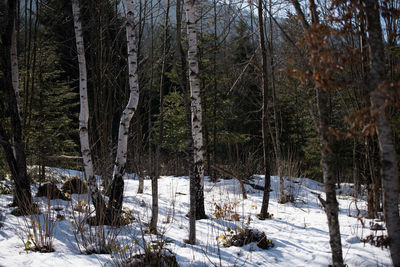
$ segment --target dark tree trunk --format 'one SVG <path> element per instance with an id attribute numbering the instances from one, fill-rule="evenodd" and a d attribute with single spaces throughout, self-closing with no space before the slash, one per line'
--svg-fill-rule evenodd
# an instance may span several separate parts
<path id="1" fill-rule="evenodd" d="M 332 251 L 332 260 L 333 266 L 344 266 L 343 260 L 341 240 L 339 221 L 338 217 L 339 207 L 336 196 L 336 192 L 334 168 L 334 156 L 331 149 L 328 133 L 330 113 L 330 95 L 329 88 L 320 88 L 316 87 L 317 103 L 317 107 L 319 115 L 320 148 L 321 154 L 321 162 L 326 193 L 326 201 L 325 210 L 327 217 L 329 230 L 331 251 Z M 316 6 L 314 0 L 310 0 L 310 7 L 313 27 L 319 23 L 319 19 Z M 311 47 L 312 50 L 316 48 Z"/>
<path id="2" fill-rule="evenodd" d="M 361 178 L 360 165 L 359 158 L 360 156 L 357 150 L 357 140 L 355 137 L 353 141 L 354 142 L 353 147 L 353 178 L 355 194 L 354 196 L 357 198 L 358 198 L 361 192 L 361 185 L 362 183 Z"/>
<path id="3" fill-rule="evenodd" d="M 108 225 L 118 225 L 120 222 L 120 217 L 122 210 L 123 196 L 124 188 L 124 184 L 123 177 L 121 173 L 116 173 L 118 174 L 115 174 L 111 184 L 111 192 L 108 203 L 109 207 L 107 210 L 107 214 L 105 216 L 105 221 L 104 223 Z"/>
<path id="4" fill-rule="evenodd" d="M 135 155 L 133 155 L 133 163 L 135 167 L 138 177 L 139 182 L 138 189 L 137 193 L 139 194 L 143 193 L 144 185 L 144 177 L 145 173 L 143 171 L 143 137 L 142 133 L 143 129 L 142 124 L 142 115 L 140 112 L 141 109 L 138 109 L 136 114 L 136 119 L 137 127 L 135 128 L 136 132 L 136 142 Z M 141 103 L 140 101 L 139 104 Z"/>
<path id="5" fill-rule="evenodd" d="M 263 149 L 264 167 L 265 179 L 263 199 L 262 204 L 261 211 L 259 217 L 261 219 L 268 218 L 268 210 L 270 195 L 271 180 L 270 177 L 271 173 L 269 153 L 268 134 L 268 113 L 267 115 L 268 107 L 268 90 L 267 53 L 265 42 L 264 24 L 263 15 L 263 0 L 258 0 L 258 13 L 259 33 L 261 50 L 262 60 L 261 65 L 262 63 L 262 83 L 261 81 L 262 89 L 262 94 L 263 98 L 262 105 L 262 127 Z"/>
<path id="6" fill-rule="evenodd" d="M 154 27 L 153 12 L 150 12 L 150 27 L 151 31 L 150 52 L 150 57 L 151 67 L 148 94 L 148 130 L 148 175 L 153 181 L 154 171 L 153 161 L 152 142 L 151 143 L 152 138 L 152 92 L 154 73 L 154 56 L 153 52 L 154 48 Z M 143 180 L 142 183 L 139 183 L 139 190 L 140 188 L 143 193 L 144 182 Z M 153 3 L 151 0 L 150 5 L 151 11 L 153 8 Z"/>
<path id="7" fill-rule="evenodd" d="M 278 117 L 278 104 L 279 106 L 278 100 L 276 96 L 275 75 L 274 49 L 274 41 L 273 30 L 274 30 L 271 13 L 269 16 L 269 28 L 270 36 L 268 44 L 269 55 L 270 55 L 269 59 L 271 71 L 271 80 L 273 107 L 273 114 L 275 130 L 275 136 L 271 137 L 275 139 L 274 145 L 275 144 L 276 168 L 278 173 L 279 181 L 280 194 L 280 198 L 279 202 L 283 203 L 287 202 L 287 198 L 284 186 L 284 178 L 282 172 L 283 163 L 282 158 L 282 153 L 280 141 L 280 129 L 279 127 L 280 123 Z M 269 0 L 269 9 L 272 10 L 272 0 Z"/>
<path id="8" fill-rule="evenodd" d="M 152 178 L 152 215 L 149 230 L 154 233 L 158 232 L 157 231 L 158 209 L 158 180 L 160 176 L 160 164 L 161 166 L 160 157 L 161 147 L 163 138 L 164 118 L 164 102 L 165 78 L 166 66 L 167 54 L 169 49 L 168 44 L 169 43 L 168 36 L 169 13 L 170 5 L 169 0 L 166 0 L 166 7 L 164 25 L 163 48 L 162 60 L 161 79 L 159 93 L 160 106 L 159 117 L 159 133 L 156 151 L 156 163 L 155 174 Z"/>
<path id="9" fill-rule="evenodd" d="M 400 233 L 399 198 L 399 177 L 397 156 L 393 139 L 393 133 L 390 121 L 385 111 L 386 97 L 389 93 L 389 83 L 385 83 L 386 77 L 384 50 L 383 39 L 381 25 L 381 17 L 379 11 L 379 2 L 375 0 L 363 0 L 367 21 L 367 25 L 370 62 L 369 85 L 371 104 L 375 115 L 377 119 L 376 130 L 378 138 L 381 160 L 382 176 L 383 196 L 385 220 L 390 241 L 390 250 L 392 261 L 394 266 L 400 266 Z"/>
<path id="10" fill-rule="evenodd" d="M 317 102 L 319 114 L 320 138 L 321 162 L 325 187 L 326 197 L 325 211 L 327 215 L 330 239 L 330 244 L 332 252 L 332 256 L 333 266 L 343 266 L 343 261 L 341 241 L 340 230 L 338 216 L 339 209 L 336 197 L 335 177 L 333 167 L 334 161 L 331 149 L 328 135 L 329 101 L 329 92 L 316 88 Z"/>
<path id="11" fill-rule="evenodd" d="M 217 132 L 216 128 L 217 110 L 217 101 L 218 103 L 217 94 L 218 87 L 217 70 L 217 53 L 218 45 L 219 39 L 218 41 L 217 22 L 217 0 L 213 0 L 214 29 L 213 56 L 213 60 L 212 58 L 213 64 L 213 105 L 212 110 L 213 114 L 212 119 L 213 117 L 212 125 L 212 165 L 216 165 L 216 152 Z M 216 172 L 213 168 L 212 175 L 210 172 L 209 174 L 211 177 L 211 181 L 217 181 Z"/>
<path id="12" fill-rule="evenodd" d="M 365 157 L 364 164 L 364 176 L 366 177 L 367 191 L 367 202 L 368 214 L 368 218 L 373 219 L 377 217 L 377 208 L 375 200 L 375 186 L 376 174 L 374 170 L 373 158 L 373 149 L 370 148 L 374 146 L 374 144 L 373 139 L 368 136 L 366 136 L 364 142 L 364 149 L 365 149 L 364 153 Z"/>
<path id="13" fill-rule="evenodd" d="M 10 0 L 7 4 L 7 8 L 8 12 L 7 17 L 7 24 L 5 30 L 1 32 L 1 36 L 2 42 L 1 46 L 2 54 L 2 59 L 1 63 L 3 71 L 3 89 L 5 94 L 8 98 L 8 111 L 11 119 L 12 145 L 6 133 L 3 125 L 0 125 L 0 142 L 5 152 L 7 161 L 15 184 L 15 191 L 14 198 L 15 203 L 21 210 L 22 214 L 28 214 L 33 212 L 33 205 L 30 187 L 31 182 L 30 178 L 27 174 L 26 163 L 26 157 L 22 134 L 22 129 L 18 105 L 17 93 L 13 86 L 12 79 L 12 64 L 11 60 L 12 44 L 11 46 L 13 32 L 16 19 L 16 0 Z M 5 113 L 1 110 L 2 115 Z"/>
<path id="14" fill-rule="evenodd" d="M 321 164 L 326 195 L 325 210 L 327 217 L 329 230 L 331 251 L 332 251 L 332 262 L 333 266 L 344 266 L 343 260 L 340 230 L 338 215 L 339 210 L 338 203 L 336 198 L 335 175 L 333 167 L 334 161 L 333 154 L 330 145 L 328 133 L 330 113 L 330 95 L 329 88 L 321 88 L 316 86 L 315 88 L 317 99 L 317 106 L 319 117 L 318 124 L 320 140 Z M 319 25 L 320 25 L 318 12 L 314 0 L 310 0 L 309 4 L 311 15 L 312 26 L 310 26 L 306 20 L 297 0 L 291 0 L 295 8 L 304 28 L 308 31 L 313 31 Z M 318 55 L 318 47 L 314 44 L 310 43 L 310 47 L 312 52 L 311 53 L 314 57 Z M 314 74 L 317 70 L 316 65 L 318 61 L 312 57 L 310 61 Z"/>

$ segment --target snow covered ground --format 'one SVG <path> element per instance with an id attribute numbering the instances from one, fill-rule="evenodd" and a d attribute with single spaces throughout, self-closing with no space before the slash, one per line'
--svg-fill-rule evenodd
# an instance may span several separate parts
<path id="1" fill-rule="evenodd" d="M 287 181 L 286 185 L 296 198 L 295 203 L 279 204 L 279 181 L 277 177 L 272 177 L 272 188 L 269 212 L 273 214 L 273 218 L 261 221 L 256 216 L 260 209 L 262 200 L 262 192 L 247 185 L 248 199 L 243 201 L 239 183 L 235 180 L 221 180 L 216 183 L 205 181 L 205 206 L 209 219 L 197 221 L 197 245 L 186 245 L 183 240 L 188 237 L 189 220 L 186 216 L 189 209 L 189 181 L 187 177 L 162 177 L 159 181 L 159 227 L 162 237 L 148 234 L 141 235 L 146 223 L 150 221 L 151 211 L 151 180 L 145 180 L 144 194 L 137 194 L 138 182 L 131 176 L 125 179 L 124 207 L 132 211 L 136 220 L 131 224 L 120 228 L 118 237 L 122 246 L 134 244 L 140 251 L 144 240 L 164 240 L 166 247 L 175 253 L 180 266 L 327 266 L 331 261 L 328 230 L 325 214 L 318 201 L 316 193 L 321 193 L 323 184 L 307 179 L 295 179 L 291 182 Z M 10 214 L 11 210 L 7 205 L 12 201 L 12 195 L 0 195 L 0 211 L 3 216 L 3 226 L 0 230 L 0 266 L 12 267 L 17 266 L 113 266 L 113 260 L 109 254 L 81 254 L 74 237 L 73 229 L 72 206 L 80 199 L 87 199 L 86 195 L 72 195 L 73 201 L 54 200 L 50 201 L 52 214 L 61 214 L 67 219 L 55 222 L 54 235 L 54 252 L 44 253 L 25 251 L 24 243 L 21 239 L 27 240 L 28 233 L 26 225 L 27 220 Z M 364 219 L 365 227 L 363 228 L 360 221 L 352 215 L 356 214 L 353 197 L 344 193 L 345 189 L 338 196 L 340 207 L 340 226 L 342 237 L 343 255 L 347 266 L 391 266 L 389 251 L 366 244 L 359 240 L 371 234 L 380 235 L 386 231 L 372 231 L 369 227 L 372 221 Z M 231 247 L 227 248 L 223 246 L 221 236 L 229 234 L 228 230 L 241 229 L 246 227 L 258 229 L 265 232 L 268 238 L 272 240 L 275 246 L 268 250 L 262 250 L 253 243 L 240 247 Z M 47 198 L 35 198 L 44 213 L 47 208 Z M 224 218 L 215 218 L 216 205 L 225 209 Z M 361 212 L 365 211 L 366 205 L 364 201 L 358 201 L 357 205 Z M 262 185 L 263 176 L 256 176 L 253 182 Z M 59 170 L 64 176 L 80 174 L 74 171 L 69 173 Z M 234 214 L 240 215 L 239 221 L 228 220 Z M 54 208 L 63 208 L 54 212 Z"/>

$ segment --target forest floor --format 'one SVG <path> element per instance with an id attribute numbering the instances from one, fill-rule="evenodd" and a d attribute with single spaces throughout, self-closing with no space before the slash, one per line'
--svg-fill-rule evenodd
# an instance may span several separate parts
<path id="1" fill-rule="evenodd" d="M 209 218 L 197 221 L 196 225 L 197 245 L 188 245 L 184 241 L 188 236 L 189 221 L 186 215 L 189 210 L 189 181 L 187 177 L 162 176 L 159 180 L 159 235 L 147 234 L 144 230 L 151 217 L 151 180 L 145 180 L 144 194 L 137 194 L 138 181 L 131 175 L 125 178 L 124 209 L 132 212 L 135 219 L 132 223 L 118 229 L 104 228 L 110 235 L 103 240 L 107 242 L 119 240 L 113 243 L 114 254 L 86 254 L 84 248 L 77 246 L 75 235 L 79 219 L 78 212 L 71 209 L 81 200 L 87 200 L 87 195 L 72 195 L 72 201 L 56 200 L 47 201 L 45 197 L 34 197 L 35 201 L 39 203 L 42 213 L 38 218 L 42 220 L 42 224 L 37 223 L 35 229 L 43 229 L 45 215 L 58 216 L 61 220 L 46 224 L 53 226 L 53 244 L 54 252 L 42 253 L 24 250 L 32 246 L 30 239 L 35 233 L 28 218 L 10 215 L 11 209 L 7 206 L 12 200 L 12 195 L 0 195 L 0 211 L 2 215 L 2 228 L 0 228 L 0 266 L 10 267 L 19 266 L 56 266 L 60 267 L 75 266 L 111 266 L 135 253 L 143 253 L 144 248 L 156 250 L 160 244 L 175 254 L 179 266 L 326 266 L 331 263 L 328 229 L 326 216 L 317 198 L 317 193 L 324 197 L 322 184 L 306 178 L 297 178 L 285 183 L 286 188 L 294 197 L 294 202 L 279 204 L 279 179 L 272 176 L 272 189 L 269 210 L 273 215 L 271 219 L 259 220 L 256 216 L 260 210 L 263 192 L 246 185 L 248 198 L 243 200 L 239 183 L 233 179 L 225 180 L 221 179 L 216 184 L 205 178 L 205 208 Z M 338 190 L 338 199 L 340 206 L 340 224 L 344 261 L 349 266 L 392 266 L 388 248 L 380 248 L 360 241 L 370 235 L 378 236 L 387 233 L 383 230 L 370 230 L 370 226 L 376 223 L 385 226 L 383 222 L 356 217 L 357 211 L 350 187 Z M 263 231 L 275 246 L 267 250 L 257 247 L 255 242 L 239 247 L 224 247 L 223 243 L 231 236 L 247 228 Z M 357 205 L 361 215 L 366 214 L 366 202 L 359 199 Z M 55 170 L 60 177 L 80 174 L 74 171 Z M 256 175 L 252 182 L 262 186 L 264 177 Z M 95 241 L 87 247 L 96 247 Z M 33 191 L 38 190 L 33 185 Z"/>

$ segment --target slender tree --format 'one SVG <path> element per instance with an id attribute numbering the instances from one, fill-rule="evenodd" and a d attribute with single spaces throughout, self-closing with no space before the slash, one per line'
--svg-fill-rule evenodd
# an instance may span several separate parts
<path id="1" fill-rule="evenodd" d="M 6 3 L 0 2 L 6 11 L 6 18 L 4 21 L 5 27 L 0 31 L 1 35 L 1 49 L 2 55 L 0 63 L 3 70 L 3 89 L 8 101 L 8 112 L 11 119 L 11 126 L 12 144 L 3 124 L 3 119 L 0 125 L 0 143 L 4 149 L 7 161 L 15 184 L 14 201 L 20 210 L 22 214 L 29 214 L 33 212 L 33 204 L 30 186 L 32 182 L 27 174 L 26 163 L 26 156 L 22 133 L 22 127 L 19 110 L 18 101 L 18 81 L 18 64 L 16 61 L 16 53 L 15 25 L 17 25 L 17 4 L 15 0 L 10 0 Z M 0 115 L 5 116 L 5 107 L 4 103 L 0 103 Z"/>
<path id="2" fill-rule="evenodd" d="M 315 90 L 317 98 L 318 122 L 321 160 L 321 164 L 326 195 L 326 201 L 324 201 L 325 210 L 327 217 L 329 230 L 331 251 L 332 251 L 332 260 L 333 266 L 344 266 L 343 260 L 339 221 L 338 216 L 339 209 L 336 197 L 336 193 L 334 169 L 334 155 L 332 151 L 331 144 L 328 131 L 330 114 L 331 110 L 329 109 L 330 97 L 330 88 L 317 80 L 315 84 Z M 319 16 L 314 0 L 309 0 L 311 19 L 311 25 L 307 22 L 303 13 L 297 0 L 291 0 L 297 12 L 297 14 L 303 26 L 311 37 L 310 39 L 309 38 L 311 54 L 310 63 L 312 69 L 313 77 L 318 77 L 319 66 L 320 62 L 319 57 L 319 50 L 324 45 L 320 46 L 321 39 L 312 37 L 317 35 L 322 26 L 320 23 Z"/>
<path id="3" fill-rule="evenodd" d="M 193 244 L 196 242 L 195 224 L 195 219 L 206 217 L 204 209 L 204 192 L 203 188 L 204 184 L 204 172 L 203 149 L 202 124 L 201 93 L 200 86 L 198 60 L 197 57 L 198 46 L 197 41 L 197 22 L 195 12 L 195 5 L 196 1 L 192 0 L 185 0 L 185 5 L 187 24 L 188 48 L 189 76 L 189 80 L 191 96 L 191 119 L 193 143 L 193 152 L 194 164 L 193 173 L 190 180 L 190 215 L 189 238 L 188 243 Z"/>
<path id="4" fill-rule="evenodd" d="M 14 19 L 11 42 L 11 57 L 12 65 L 11 63 L 12 69 L 12 80 L 13 86 L 17 99 L 17 106 L 19 111 L 20 111 L 19 98 L 19 68 L 18 64 L 17 43 L 17 37 L 16 24 L 16 20 Z"/>
<path id="5" fill-rule="evenodd" d="M 100 191 L 98 189 L 96 180 L 94 175 L 93 164 L 91 153 L 91 148 L 89 142 L 89 131 L 88 127 L 89 113 L 87 86 L 87 74 L 85 53 L 81 20 L 79 0 L 72 0 L 72 7 L 75 32 L 76 46 L 78 58 L 79 70 L 80 105 L 79 126 L 79 131 L 81 148 L 82 158 L 83 156 L 84 171 L 88 184 L 91 198 L 96 210 L 96 215 L 98 220 L 104 220 L 105 203 Z"/>
<path id="6" fill-rule="evenodd" d="M 158 206 L 158 180 L 160 176 L 160 167 L 161 163 L 160 160 L 160 156 L 161 146 L 163 141 L 164 121 L 164 103 L 165 79 L 166 65 L 168 49 L 168 34 L 169 20 L 169 16 L 170 4 L 168 0 L 166 2 L 166 8 L 164 20 L 163 46 L 162 58 L 161 75 L 159 93 L 160 112 L 159 113 L 159 129 L 157 146 L 156 151 L 156 170 L 155 174 L 152 178 L 152 216 L 150 224 L 150 232 L 157 232 Z"/>
<path id="7" fill-rule="evenodd" d="M 183 95 L 185 114 L 185 126 L 186 130 L 187 146 L 187 159 L 189 163 L 189 179 L 192 180 L 193 178 L 194 163 L 193 150 L 193 138 L 192 133 L 191 112 L 189 91 L 187 75 L 187 62 L 182 43 L 182 0 L 178 0 L 176 7 L 176 54 L 178 59 L 180 63 L 180 69 L 177 68 L 176 61 L 174 65 L 176 71 L 180 76 L 179 80 L 179 84 L 183 91 Z"/>
<path id="8" fill-rule="evenodd" d="M 148 114 L 147 112 L 148 118 L 148 174 L 151 179 L 153 179 L 154 173 L 154 169 L 152 147 L 151 143 L 153 130 L 152 119 L 152 92 L 154 76 L 154 17 L 153 12 L 150 12 L 150 52 L 149 50 L 150 58 L 150 77 L 148 95 Z M 144 181 L 139 181 L 139 188 L 144 186 Z M 153 10 L 153 1 L 150 1 L 150 9 Z"/>
<path id="9" fill-rule="evenodd" d="M 267 52 L 265 38 L 264 26 L 263 5 L 263 0 L 258 0 L 258 19 L 259 33 L 261 53 L 261 75 L 262 105 L 262 129 L 264 169 L 265 179 L 263 198 L 261 209 L 259 216 L 260 219 L 268 218 L 268 210 L 270 194 L 271 181 L 270 177 L 271 173 L 269 153 L 268 131 L 268 95 L 269 89 L 268 74 L 267 63 L 268 65 L 267 56 Z"/>
<path id="10" fill-rule="evenodd" d="M 138 67 L 137 56 L 137 45 L 135 37 L 134 6 L 133 0 L 126 0 L 126 16 L 127 20 L 126 25 L 126 32 L 128 56 L 129 85 L 130 91 L 130 96 L 127 104 L 121 116 L 119 128 L 117 152 L 114 166 L 113 177 L 111 188 L 111 194 L 109 200 L 109 207 L 111 208 L 109 221 L 112 223 L 117 223 L 122 209 L 124 185 L 123 176 L 125 174 L 125 170 L 127 158 L 127 153 L 128 137 L 130 122 L 137 108 L 139 97 L 139 92 L 138 75 L 137 71 Z"/>
<path id="11" fill-rule="evenodd" d="M 281 138 L 280 127 L 280 123 L 278 117 L 278 107 L 279 103 L 276 94 L 276 76 L 275 72 L 274 47 L 274 26 L 272 16 L 272 0 L 269 0 L 268 3 L 269 14 L 268 18 L 269 22 L 269 33 L 268 44 L 269 58 L 269 62 L 271 73 L 271 84 L 272 94 L 271 94 L 273 105 L 273 118 L 275 129 L 275 135 L 273 135 L 271 131 L 274 147 L 276 159 L 276 166 L 278 174 L 279 179 L 280 191 L 280 198 L 279 202 L 284 203 L 288 201 L 287 196 L 285 192 L 284 182 L 284 178 L 282 172 L 283 165 L 282 156 L 282 151 L 280 139 Z"/>
<path id="12" fill-rule="evenodd" d="M 382 178 L 384 210 L 386 224 L 390 241 L 390 250 L 393 266 L 400 266 L 400 228 L 399 203 L 399 177 L 397 156 L 394 144 L 392 127 L 385 108 L 387 95 L 390 95 L 390 85 L 386 81 L 387 72 L 385 68 L 385 60 L 380 11 L 379 5 L 379 1 L 373 0 L 365 0 L 363 3 L 366 15 L 368 36 L 367 40 L 369 47 L 369 56 L 370 66 L 368 83 L 369 87 L 371 104 L 375 115 L 377 119 L 376 127 L 376 131 L 378 138 L 382 170 Z"/>

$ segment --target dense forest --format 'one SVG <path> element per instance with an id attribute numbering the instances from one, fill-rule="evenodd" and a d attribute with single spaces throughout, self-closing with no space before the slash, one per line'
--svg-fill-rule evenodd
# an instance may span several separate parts
<path id="1" fill-rule="evenodd" d="M 400 266 L 399 164 L 400 154 L 400 2 L 396 0 L 323 1 L 229 0 L 148 0 L 0 0 L 1 87 L 0 96 L 0 180 L 12 180 L 13 202 L 23 215 L 35 213 L 30 184 L 50 182 L 46 167 L 81 170 L 84 174 L 95 213 L 94 224 L 121 225 L 125 173 L 135 173 L 139 181 L 138 194 L 143 193 L 144 181 L 150 179 L 152 187 L 151 220 L 148 225 L 149 233 L 158 233 L 158 183 L 160 175 L 190 176 L 190 207 L 187 211 L 190 223 L 187 243 L 196 244 L 196 221 L 208 218 L 204 206 L 204 176 L 215 182 L 221 178 L 235 178 L 242 186 L 252 184 L 253 174 L 266 175 L 262 186 L 263 198 L 258 216 L 261 220 L 271 217 L 268 210 L 271 188 L 271 175 L 280 177 L 279 202 L 284 203 L 293 201 L 284 181 L 290 177 L 305 177 L 324 183 L 324 196 L 319 198 L 327 216 L 333 266 L 344 266 L 338 218 L 337 188 L 345 182 L 354 185 L 354 198 L 366 194 L 367 218 L 377 218 L 383 212 L 388 234 L 393 266 Z"/>

